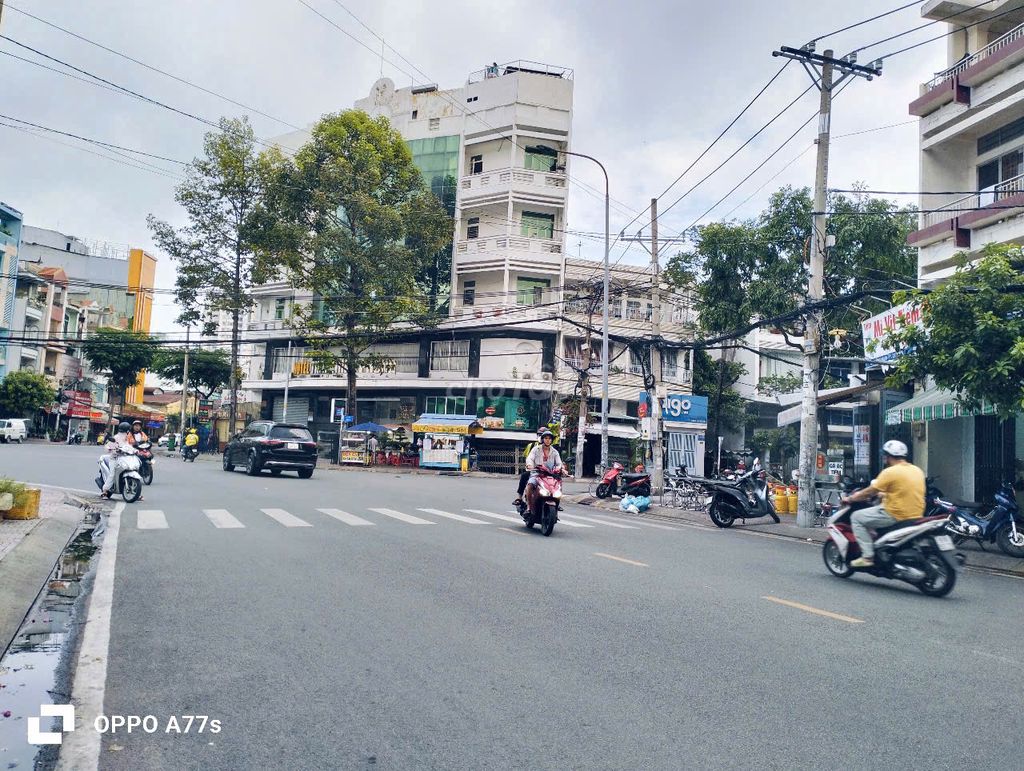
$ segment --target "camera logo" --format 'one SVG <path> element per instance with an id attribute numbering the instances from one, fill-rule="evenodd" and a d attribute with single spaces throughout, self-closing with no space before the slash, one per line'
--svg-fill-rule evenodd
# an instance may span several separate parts
<path id="1" fill-rule="evenodd" d="M 61 745 L 63 734 L 75 730 L 75 710 L 72 704 L 49 704 L 40 706 L 40 717 L 29 717 L 27 723 L 28 743 L 35 745 Z M 41 732 L 41 717 L 61 717 L 61 727 L 59 732 Z"/>

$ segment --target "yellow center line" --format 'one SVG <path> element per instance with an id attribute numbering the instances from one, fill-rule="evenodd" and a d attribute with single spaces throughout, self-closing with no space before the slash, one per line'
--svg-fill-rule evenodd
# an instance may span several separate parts
<path id="1" fill-rule="evenodd" d="M 524 531 L 518 530 L 514 530 L 510 528 L 500 527 L 499 526 L 498 530 L 513 534 L 523 536 L 528 534 Z"/>
<path id="2" fill-rule="evenodd" d="M 816 608 L 800 603 L 771 596 L 762 596 L 762 599 L 772 602 L 836 620 L 855 624 L 864 623 L 864 620 Z"/>
<path id="3" fill-rule="evenodd" d="M 598 556 L 604 558 L 640 567 L 649 567 L 649 565 L 645 563 L 632 560 L 600 552 L 594 554 L 594 556 Z"/>

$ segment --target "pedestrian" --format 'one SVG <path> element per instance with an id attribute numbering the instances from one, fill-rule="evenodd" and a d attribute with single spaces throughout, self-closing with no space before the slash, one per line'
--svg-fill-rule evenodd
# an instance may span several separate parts
<path id="1" fill-rule="evenodd" d="M 379 442 L 375 434 L 370 434 L 368 441 L 368 447 L 370 458 L 370 464 L 372 465 L 376 464 L 376 457 L 379 446 Z"/>

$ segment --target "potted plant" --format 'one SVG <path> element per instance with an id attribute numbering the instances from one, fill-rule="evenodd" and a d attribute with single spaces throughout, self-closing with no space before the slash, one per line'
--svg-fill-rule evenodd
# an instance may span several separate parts
<path id="1" fill-rule="evenodd" d="M 6 514 L 12 510 L 17 510 L 22 508 L 29 502 L 28 490 L 25 485 L 6 478 L 0 478 L 0 512 Z"/>

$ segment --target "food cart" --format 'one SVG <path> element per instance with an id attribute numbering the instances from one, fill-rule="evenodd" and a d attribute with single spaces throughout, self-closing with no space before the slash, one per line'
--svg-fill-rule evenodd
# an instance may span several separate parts
<path id="1" fill-rule="evenodd" d="M 371 432 L 362 430 L 346 430 L 341 432 L 339 443 L 339 455 L 338 460 L 340 464 L 368 465 L 369 459 L 367 444 L 368 438 Z"/>
<path id="2" fill-rule="evenodd" d="M 412 431 L 424 435 L 420 446 L 420 466 L 425 468 L 458 469 L 463 468 L 463 459 L 468 458 L 469 448 L 469 436 L 481 434 L 483 430 L 476 416 L 469 415 L 426 414 L 422 415 L 412 426 Z"/>

